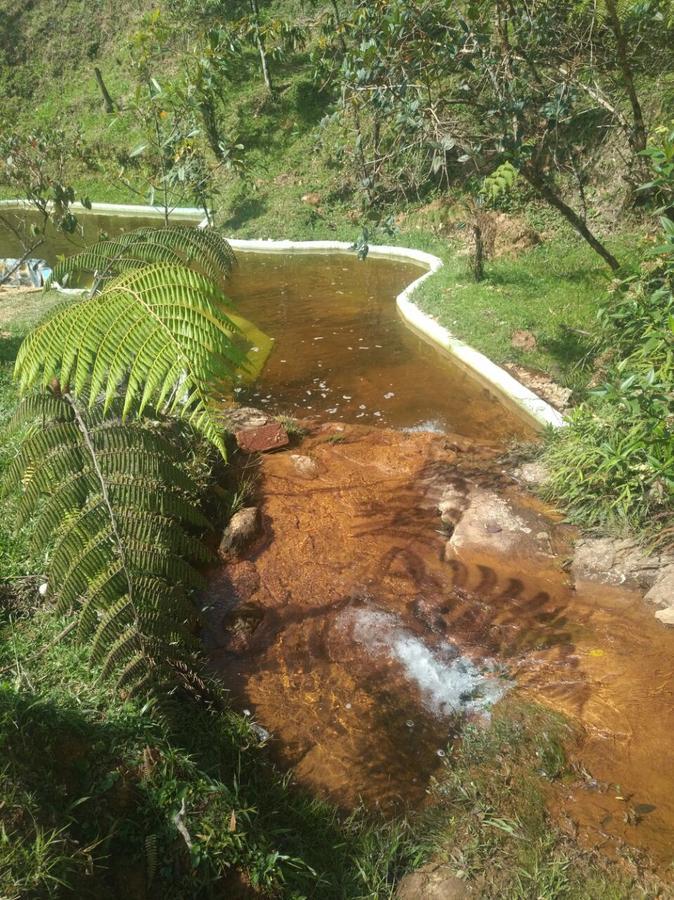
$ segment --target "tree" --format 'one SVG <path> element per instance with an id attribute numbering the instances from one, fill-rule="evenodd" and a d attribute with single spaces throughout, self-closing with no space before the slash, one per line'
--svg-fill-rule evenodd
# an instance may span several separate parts
<path id="1" fill-rule="evenodd" d="M 473 175 L 487 174 L 508 160 L 541 198 L 557 210 L 613 270 L 620 264 L 587 224 L 584 192 L 587 174 L 581 162 L 580 145 L 600 151 L 606 133 L 622 125 L 616 114 L 625 93 L 630 97 L 634 120 L 631 141 L 636 153 L 644 141 L 631 57 L 622 53 L 622 63 L 612 65 L 607 46 L 625 42 L 625 20 L 614 21 L 608 9 L 602 19 L 602 69 L 594 62 L 598 40 L 592 28 L 599 14 L 579 4 L 538 0 L 525 4 L 503 0 L 450 4 L 412 0 L 359 0 L 331 38 L 328 34 L 335 21 L 334 9 L 320 48 L 322 77 L 331 79 L 340 92 L 342 110 L 359 118 L 354 131 L 355 156 L 361 161 L 363 187 L 373 199 L 386 179 L 405 193 L 408 174 L 425 168 L 425 179 L 446 179 L 462 165 Z M 579 212 L 566 197 L 561 180 L 577 184 L 582 204 Z M 421 176 L 410 187 L 419 188 Z"/>
<path id="2" fill-rule="evenodd" d="M 0 181 L 14 196 L 27 202 L 38 215 L 38 222 L 28 230 L 14 227 L 7 217 L 2 217 L 3 223 L 14 231 L 24 247 L 24 254 L 13 269 L 6 274 L 2 280 L 8 279 L 24 260 L 35 254 L 43 243 L 46 229 L 51 226 L 67 234 L 74 234 L 78 224 L 71 207 L 76 198 L 76 191 L 70 180 L 76 164 L 90 168 L 98 165 L 78 130 L 68 131 L 59 128 L 39 129 L 24 133 L 8 122 L 0 120 Z M 83 196 L 82 203 L 86 208 L 91 206 L 89 199 Z"/>
<path id="3" fill-rule="evenodd" d="M 227 140 L 219 128 L 217 100 L 226 70 L 222 55 L 222 39 L 217 32 L 210 33 L 206 44 L 185 55 L 179 73 L 171 80 L 160 84 L 154 73 L 162 68 L 169 51 L 172 31 L 169 23 L 158 12 L 146 17 L 143 29 L 135 35 L 132 43 L 136 85 L 133 98 L 118 115 L 133 118 L 142 139 L 123 160 L 118 175 L 127 187 L 146 197 L 150 204 L 158 203 L 163 210 L 165 225 L 168 225 L 172 210 L 181 203 L 196 204 L 210 219 L 212 200 L 216 193 L 216 174 L 224 168 L 242 169 L 241 146 L 236 140 Z M 144 183 L 140 189 L 137 184 L 139 179 Z"/>

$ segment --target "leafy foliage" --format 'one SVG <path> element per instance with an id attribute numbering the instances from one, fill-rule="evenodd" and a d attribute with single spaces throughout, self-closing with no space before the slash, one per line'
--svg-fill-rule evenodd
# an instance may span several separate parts
<path id="1" fill-rule="evenodd" d="M 141 268 L 150 263 L 166 263 L 188 267 L 217 283 L 221 282 L 231 270 L 235 260 L 233 252 L 228 242 L 213 230 L 182 226 L 174 226 L 169 228 L 155 228 L 145 227 L 125 233 L 113 240 L 102 240 L 82 252 L 64 259 L 54 269 L 49 287 L 54 281 L 66 287 L 84 275 L 94 276 L 94 291 L 112 278 L 128 269 Z"/>
<path id="2" fill-rule="evenodd" d="M 662 218 L 663 243 L 644 259 L 641 277 L 625 280 L 603 305 L 600 314 L 604 345 L 611 348 L 612 358 L 605 383 L 592 392 L 588 400 L 572 413 L 570 425 L 552 438 L 546 454 L 552 472 L 547 495 L 566 506 L 574 518 L 591 525 L 631 526 L 647 530 L 659 544 L 671 544 L 674 539 L 674 221 Z"/>
<path id="3" fill-rule="evenodd" d="M 484 178 L 481 190 L 481 194 L 489 201 L 494 202 L 507 193 L 513 188 L 517 180 L 519 174 L 516 168 L 509 161 L 505 161 L 493 172 Z"/>
<path id="4" fill-rule="evenodd" d="M 109 283 L 100 294 L 64 306 L 27 336 L 19 350 L 15 370 L 22 393 L 56 380 L 94 407 L 102 393 L 105 409 L 109 409 L 120 388 L 124 390 L 123 418 L 132 410 L 139 416 L 150 403 L 165 414 L 172 413 L 186 419 L 224 453 L 222 423 L 208 396 L 209 386 L 226 376 L 243 357 L 231 338 L 236 328 L 223 311 L 226 298 L 210 280 L 184 266 L 158 263 L 125 272 Z"/>
<path id="5" fill-rule="evenodd" d="M 117 685 L 129 691 L 150 691 L 160 699 L 167 686 L 175 683 L 176 672 L 186 672 L 190 649 L 194 644 L 195 613 L 188 592 L 203 583 L 195 565 L 210 558 L 196 532 L 209 525 L 198 507 L 199 488 L 183 464 L 189 453 L 184 436 L 166 419 L 124 424 L 117 408 L 108 412 L 102 403 L 85 410 L 72 395 L 47 393 L 28 397 L 20 406 L 13 424 L 32 426 L 8 472 L 8 483 L 23 486 L 18 515 L 20 524 L 35 515 L 34 551 L 45 556 L 49 588 L 59 612 L 76 610 L 78 638 L 90 645 L 92 662 L 101 668 L 102 678 L 114 674 Z"/>

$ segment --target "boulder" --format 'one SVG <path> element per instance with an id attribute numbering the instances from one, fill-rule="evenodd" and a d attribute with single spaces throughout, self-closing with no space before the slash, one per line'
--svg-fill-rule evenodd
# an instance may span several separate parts
<path id="1" fill-rule="evenodd" d="M 260 427 L 269 424 L 272 420 L 270 416 L 262 410 L 252 407 L 240 407 L 227 412 L 226 417 L 226 426 L 229 431 L 236 432 L 242 430 Z"/>
<path id="2" fill-rule="evenodd" d="M 660 571 L 666 562 L 662 557 L 648 556 L 636 541 L 628 539 L 606 538 L 585 538 L 576 543 L 571 571 L 576 581 L 587 581 L 618 585 L 624 584 L 642 588 L 650 588 L 660 576 Z M 653 598 L 651 602 L 661 602 Z"/>
<path id="3" fill-rule="evenodd" d="M 660 570 L 652 586 L 645 596 L 645 600 L 655 604 L 661 607 L 674 607 L 674 565 L 668 565 Z"/>
<path id="4" fill-rule="evenodd" d="M 655 613 L 655 617 L 665 625 L 674 626 L 674 607 L 669 607 Z"/>
<path id="5" fill-rule="evenodd" d="M 455 875 L 448 866 L 436 863 L 431 863 L 405 876 L 400 882 L 395 894 L 395 900 L 466 900 L 476 895 L 466 882 Z"/>
<path id="6" fill-rule="evenodd" d="M 246 507 L 237 511 L 230 520 L 223 534 L 218 551 L 219 555 L 223 558 L 227 558 L 241 549 L 255 537 L 259 528 L 259 512 L 257 507 Z"/>
<path id="7" fill-rule="evenodd" d="M 529 504 L 519 503 L 516 498 L 503 497 L 491 490 L 472 486 L 463 502 L 465 507 L 462 512 L 457 506 L 446 507 L 455 500 L 443 500 L 439 503 L 444 527 L 451 536 L 445 545 L 444 559 L 452 567 L 455 586 L 468 590 L 478 589 L 480 593 L 522 590 L 525 582 L 529 591 L 548 590 L 550 584 L 557 584 L 561 573 L 560 562 L 553 549 L 554 534 L 553 523 Z"/>

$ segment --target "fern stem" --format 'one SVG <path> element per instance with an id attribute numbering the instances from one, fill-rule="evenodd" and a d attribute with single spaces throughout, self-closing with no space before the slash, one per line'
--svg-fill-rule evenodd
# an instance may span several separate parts
<path id="1" fill-rule="evenodd" d="M 133 595 L 133 582 L 120 532 L 112 504 L 110 500 L 105 477 L 100 467 L 93 442 L 88 428 L 80 412 L 73 396 L 66 392 L 63 396 L 73 411 L 76 423 L 83 437 L 84 444 L 91 458 L 93 468 L 99 483 L 103 502 L 107 510 L 118 552 L 127 584 L 129 600 L 134 610 L 134 624 L 137 628 L 138 624 Z"/>

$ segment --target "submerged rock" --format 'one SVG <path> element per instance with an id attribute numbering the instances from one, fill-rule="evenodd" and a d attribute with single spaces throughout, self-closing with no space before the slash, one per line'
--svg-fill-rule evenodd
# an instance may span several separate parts
<path id="1" fill-rule="evenodd" d="M 674 566 L 669 566 L 666 558 L 655 556 L 648 556 L 636 541 L 628 539 L 606 538 L 585 538 L 576 543 L 571 571 L 577 581 L 593 581 L 605 584 L 630 585 L 649 589 L 659 578 L 663 566 L 674 569 Z M 654 597 L 648 597 L 653 602 L 662 602 Z"/>
<path id="2" fill-rule="evenodd" d="M 292 454 L 290 458 L 297 473 L 302 477 L 308 479 L 316 478 L 320 472 L 320 468 L 317 462 L 309 456 L 296 454 Z"/>
<path id="3" fill-rule="evenodd" d="M 516 557 L 521 561 L 528 559 L 537 564 L 550 558 L 550 543 L 547 528 L 549 522 L 534 510 L 522 508 L 516 509 L 509 500 L 491 491 L 473 487 L 467 498 L 452 495 L 439 505 L 443 522 L 453 516 L 458 516 L 451 539 L 447 542 L 446 553 L 447 558 L 469 555 L 477 560 L 482 556 L 487 557 L 499 556 L 507 560 Z M 456 504 L 448 509 L 448 504 Z"/>
<path id="4" fill-rule="evenodd" d="M 219 555 L 224 558 L 241 549 L 257 534 L 259 525 L 259 513 L 257 507 L 247 507 L 239 510 L 231 518 L 223 534 L 218 551 Z"/>

